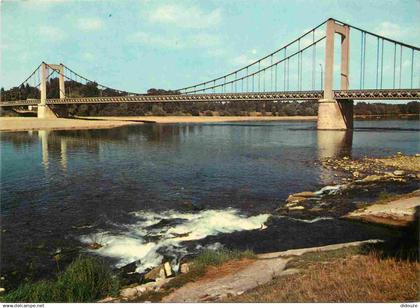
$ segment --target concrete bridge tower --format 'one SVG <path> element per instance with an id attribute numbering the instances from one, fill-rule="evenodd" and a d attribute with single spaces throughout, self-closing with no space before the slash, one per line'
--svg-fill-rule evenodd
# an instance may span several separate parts
<path id="1" fill-rule="evenodd" d="M 341 37 L 341 90 L 348 90 L 349 84 L 349 42 L 350 36 L 349 26 L 336 23 L 332 18 L 327 21 L 326 38 L 325 67 L 324 84 L 324 98 L 319 101 L 317 129 L 327 129 L 344 130 L 353 128 L 353 102 L 348 100 L 342 100 L 338 101 L 334 99 L 333 87 L 334 59 L 334 39 L 337 32 Z"/>
<path id="2" fill-rule="evenodd" d="M 46 104 L 47 94 L 47 89 L 46 87 L 48 75 L 48 68 L 51 68 L 59 73 L 59 87 L 60 99 L 65 99 L 65 93 L 64 70 L 64 65 L 62 64 L 56 65 L 58 64 L 48 64 L 48 65 L 44 62 L 42 62 L 41 67 L 41 81 L 40 88 L 41 96 L 40 103 L 38 106 L 37 118 L 57 118 L 56 114 L 51 108 L 51 107 Z"/>

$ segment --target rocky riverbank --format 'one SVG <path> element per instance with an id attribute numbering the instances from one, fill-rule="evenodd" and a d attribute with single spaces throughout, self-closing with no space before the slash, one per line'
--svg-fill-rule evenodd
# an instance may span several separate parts
<path id="1" fill-rule="evenodd" d="M 403 199 L 407 199 L 406 195 L 418 189 L 420 181 L 420 155 L 408 156 L 398 153 L 394 156 L 382 158 L 366 158 L 355 160 L 345 157 L 341 159 L 326 159 L 319 162 L 325 168 L 334 174 L 335 180 L 331 185 L 314 192 L 306 191 L 293 194 L 288 197 L 285 203 L 278 210 L 278 214 L 299 219 L 315 219 L 319 217 L 332 217 L 336 218 L 345 217 L 357 217 L 361 215 L 348 215 L 355 210 L 359 212 L 373 203 Z M 419 199 L 412 199 L 413 206 L 400 207 L 400 202 L 395 202 L 387 205 L 389 211 L 394 207 L 399 208 L 393 212 L 400 213 L 394 217 L 392 225 L 398 225 L 397 220 L 401 218 L 401 225 L 405 225 L 409 221 L 414 220 L 414 208 Z M 380 219 L 365 219 L 363 220 L 380 222 Z M 380 206 L 373 208 L 379 210 Z"/>
<path id="2" fill-rule="evenodd" d="M 337 218 L 354 219 L 400 227 L 406 227 L 413 223 L 417 217 L 420 203 L 420 192 L 415 190 L 418 186 L 420 179 L 420 155 L 408 156 L 398 153 L 392 157 L 380 158 L 366 158 L 355 160 L 345 157 L 341 159 L 328 159 L 318 162 L 325 168 L 336 174 L 336 178 L 332 185 L 326 186 L 317 191 L 305 191 L 290 195 L 274 216 L 286 216 L 291 219 L 312 222 L 319 220 Z M 187 275 L 192 265 L 184 260 L 176 269 L 168 261 L 142 275 L 135 273 L 135 265 L 131 274 L 125 266 L 126 276 L 141 277 L 139 281 L 121 289 L 120 296 L 105 298 L 102 302 L 149 301 L 182 302 L 217 301 L 226 299 L 230 296 L 240 296 L 245 292 L 269 281 L 274 272 L 276 277 L 295 274 L 299 271 L 286 267 L 288 261 L 299 255 L 314 251 L 319 252 L 324 250 L 321 246 L 296 251 L 257 255 L 257 261 L 236 261 L 216 269 L 217 275 L 204 273 L 192 279 Z M 339 249 L 353 245 L 352 243 L 326 246 L 325 250 Z"/>

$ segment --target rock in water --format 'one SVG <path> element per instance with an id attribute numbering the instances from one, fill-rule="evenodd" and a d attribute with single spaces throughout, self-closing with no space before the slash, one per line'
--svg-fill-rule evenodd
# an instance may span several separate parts
<path id="1" fill-rule="evenodd" d="M 317 194 L 313 192 L 307 191 L 302 191 L 304 192 L 299 192 L 292 195 L 292 196 L 297 197 L 310 198 L 317 197 Z"/>
<path id="2" fill-rule="evenodd" d="M 164 279 L 165 277 L 165 270 L 163 266 L 161 265 L 159 266 L 154 268 L 146 274 L 144 275 L 145 279 L 150 280 L 156 281 L 158 279 Z"/>
<path id="3" fill-rule="evenodd" d="M 302 206 L 297 206 L 293 207 L 289 207 L 289 210 L 293 211 L 294 210 L 302 210 L 306 209 Z"/>
<path id="4" fill-rule="evenodd" d="M 123 285 L 128 285 L 136 283 L 142 283 L 144 279 L 143 280 L 143 275 L 135 271 L 138 265 L 137 261 L 130 263 L 120 268 L 119 269 L 121 281 L 122 286 Z"/>
<path id="5" fill-rule="evenodd" d="M 301 197 L 293 195 L 289 195 L 289 196 L 286 201 L 289 203 L 296 203 L 302 201 L 306 199 L 305 197 Z"/>
<path id="6" fill-rule="evenodd" d="M 405 173 L 405 171 L 401 170 L 396 170 L 392 173 L 396 176 L 403 176 Z"/>
<path id="7" fill-rule="evenodd" d="M 170 277 L 174 274 L 173 273 L 171 266 L 169 262 L 165 262 L 167 263 L 164 263 L 164 269 L 166 277 Z"/>
<path id="8" fill-rule="evenodd" d="M 185 274 L 189 272 L 190 268 L 189 269 L 189 265 L 188 263 L 184 263 L 180 265 L 180 272 L 181 274 Z"/>
<path id="9" fill-rule="evenodd" d="M 384 177 L 377 175 L 371 175 L 367 176 L 361 180 L 358 181 L 360 182 L 373 182 L 380 181 L 384 179 Z"/>

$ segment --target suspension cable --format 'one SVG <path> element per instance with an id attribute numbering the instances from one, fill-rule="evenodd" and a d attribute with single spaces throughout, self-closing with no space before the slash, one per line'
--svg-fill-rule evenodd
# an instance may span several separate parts
<path id="1" fill-rule="evenodd" d="M 287 73 L 288 77 L 290 73 L 289 59 L 317 44 L 326 38 L 325 36 L 315 41 L 316 42 L 307 46 L 301 50 L 296 52 L 292 54 L 287 57 L 277 61 L 278 62 L 273 63 L 273 66 L 277 64 L 279 64 L 286 61 L 288 62 L 287 69 Z M 251 73 L 247 76 L 241 77 L 244 78 L 253 77 L 258 74 L 270 68 L 272 66 L 271 65 L 266 67 L 252 73 Z M 184 92 L 184 94 L 190 94 L 198 92 L 193 90 L 194 91 Z M 216 86 L 216 87 L 225 85 L 227 81 L 223 81 L 225 82 Z M 287 87 L 289 87 L 289 78 L 288 79 L 287 82 Z M 205 90 L 210 88 L 212 87 L 210 87 L 205 89 Z M 232 80 L 235 81 L 237 80 Z"/>
<path id="2" fill-rule="evenodd" d="M 190 86 L 178 89 L 175 91 L 183 91 L 188 90 L 194 87 L 195 86 L 202 86 L 206 83 L 214 81 L 218 81 L 224 78 L 224 77 L 228 77 L 232 75 L 236 72 L 240 72 L 252 66 L 253 66 L 275 54 L 276 54 L 288 47 L 294 44 L 299 40 L 311 33 L 313 31 L 319 28 L 325 24 L 328 20 L 326 20 L 310 30 L 306 32 L 300 36 L 296 39 L 287 44 L 271 53 L 253 62 L 246 66 L 227 74 L 217 78 L 213 79 L 210 81 L 200 83 Z"/>

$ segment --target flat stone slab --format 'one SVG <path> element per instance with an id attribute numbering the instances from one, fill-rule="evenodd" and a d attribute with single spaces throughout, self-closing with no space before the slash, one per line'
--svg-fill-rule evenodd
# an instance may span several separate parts
<path id="1" fill-rule="evenodd" d="M 374 204 L 363 209 L 358 210 L 351 213 L 345 216 L 346 218 L 363 220 L 364 221 L 374 222 L 392 225 L 397 226 L 403 226 L 415 221 L 415 217 L 417 209 L 420 205 L 420 191 L 416 191 L 413 196 L 396 200 L 381 204 L 380 203 Z"/>

